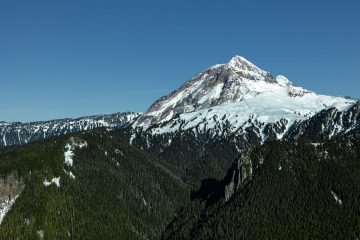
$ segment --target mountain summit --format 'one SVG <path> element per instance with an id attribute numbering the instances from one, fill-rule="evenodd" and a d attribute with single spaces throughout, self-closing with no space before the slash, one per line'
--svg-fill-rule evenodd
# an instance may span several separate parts
<path id="1" fill-rule="evenodd" d="M 296 86 L 284 76 L 274 76 L 271 73 L 261 69 L 243 57 L 236 55 L 227 63 L 215 65 L 207 69 L 188 81 L 182 86 L 167 96 L 163 97 L 158 100 L 135 122 L 134 126 L 138 126 L 147 127 L 153 124 L 163 123 L 169 121 L 179 114 L 184 114 L 191 118 L 195 117 L 191 113 L 202 111 L 202 116 L 209 115 L 205 109 L 209 109 L 213 108 L 221 112 L 221 116 L 226 115 L 240 115 L 244 117 L 246 122 L 250 116 L 263 116 L 263 118 L 270 119 L 277 121 L 282 118 L 295 120 L 309 116 L 325 108 L 336 107 L 340 110 L 354 102 L 343 98 L 320 95 L 300 87 Z M 237 123 L 244 121 L 236 118 Z"/>
<path id="2" fill-rule="evenodd" d="M 273 77 L 271 73 L 268 72 L 261 69 L 243 57 L 238 55 L 237 55 L 230 59 L 230 60 L 227 64 L 223 64 L 227 67 L 230 68 L 239 75 L 252 80 L 262 80 L 272 82 L 276 82 L 274 77 Z"/>

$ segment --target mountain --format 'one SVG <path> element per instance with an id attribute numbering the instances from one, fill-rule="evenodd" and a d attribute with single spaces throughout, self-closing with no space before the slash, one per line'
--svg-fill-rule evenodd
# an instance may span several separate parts
<path id="1" fill-rule="evenodd" d="M 156 134 L 197 128 L 203 131 L 220 127 L 225 124 L 231 125 L 231 132 L 244 133 L 244 129 L 251 125 L 255 126 L 263 143 L 267 137 L 266 130 L 271 125 L 279 125 L 279 131 L 276 132 L 277 138 L 282 138 L 293 124 L 306 120 L 323 110 L 332 108 L 342 111 L 348 110 L 356 101 L 348 98 L 320 95 L 295 85 L 282 75 L 274 76 L 270 73 L 261 69 L 241 56 L 235 56 L 228 63 L 216 65 L 200 73 L 182 86 L 167 96 L 161 98 L 157 101 L 143 114 L 134 122 L 133 126 L 149 129 Z"/>
<path id="2" fill-rule="evenodd" d="M 261 69 L 242 57 L 236 55 L 228 63 L 216 65 L 202 72 L 167 96 L 161 98 L 152 105 L 147 111 L 134 121 L 130 142 L 135 146 L 157 156 L 162 157 L 171 165 L 176 165 L 182 179 L 193 187 L 198 187 L 203 178 L 221 178 L 230 166 L 239 153 L 259 146 L 268 141 L 279 139 L 294 141 L 305 139 L 315 143 L 322 142 L 341 133 L 345 133 L 358 127 L 360 123 L 360 103 L 353 99 L 321 95 L 296 86 L 283 76 L 275 76 L 268 72 Z"/>
<path id="3" fill-rule="evenodd" d="M 68 118 L 48 121 L 24 123 L 17 122 L 15 123 L 0 122 L 0 146 L 17 145 L 26 143 L 37 140 L 70 133 L 93 129 L 101 127 L 110 127 L 112 128 L 125 127 L 131 124 L 134 119 L 140 115 L 139 113 L 128 112 L 124 113 L 117 113 L 105 115 L 99 115 L 84 117 L 73 119 Z"/>
<path id="4" fill-rule="evenodd" d="M 320 143 L 339 134 L 347 132 L 358 127 L 360 123 L 360 102 L 348 98 L 320 95 L 308 90 L 296 86 L 283 76 L 276 76 L 255 66 L 243 57 L 235 56 L 228 63 L 216 65 L 202 72 L 167 96 L 161 98 L 152 105 L 147 111 L 134 121 L 130 142 L 135 146 L 150 153 L 165 159 L 170 166 L 175 166 L 180 177 L 193 188 L 197 188 L 203 179 L 211 177 L 218 179 L 222 177 L 239 153 L 260 146 L 266 142 L 281 139 L 289 141 L 295 141 L 306 139 L 314 143 Z"/>
<path id="5" fill-rule="evenodd" d="M 144 113 L 123 113 L 31 123 L 0 123 L 0 140 L 4 146 L 0 150 L 0 239 L 160 239 L 224 239 L 355 239 L 360 237 L 359 178 L 360 174 L 359 153 L 360 102 L 353 99 L 321 95 L 294 85 L 285 77 L 272 75 L 240 56 L 236 56 L 227 63 L 216 65 L 202 72 L 173 92 L 157 101 Z"/>
<path id="6" fill-rule="evenodd" d="M 336 97 L 317 94 L 309 90 L 296 86 L 284 76 L 275 76 L 269 72 L 263 70 L 241 56 L 234 56 L 228 63 L 215 65 L 200 73 L 167 96 L 160 98 L 144 113 L 118 113 L 106 115 L 99 115 L 74 119 L 62 119 L 43 122 L 21 123 L 12 123 L 0 122 L 0 146 L 19 144 L 59 135 L 102 127 L 126 127 L 141 128 L 155 134 L 167 133 L 189 129 L 196 129 L 202 131 L 212 130 L 214 134 L 223 134 L 225 126 L 230 126 L 227 133 L 233 133 L 239 135 L 245 135 L 250 126 L 262 143 L 269 139 L 275 138 L 280 139 L 284 137 L 290 138 L 305 132 L 301 129 L 295 130 L 296 126 L 303 129 L 305 124 L 299 125 L 300 122 L 308 121 L 312 117 L 323 110 L 332 109 L 338 112 L 347 112 L 357 100 L 343 97 Z M 343 123 L 338 121 L 336 131 L 326 133 L 331 136 L 340 131 L 348 131 L 348 124 L 342 128 L 338 127 Z"/>

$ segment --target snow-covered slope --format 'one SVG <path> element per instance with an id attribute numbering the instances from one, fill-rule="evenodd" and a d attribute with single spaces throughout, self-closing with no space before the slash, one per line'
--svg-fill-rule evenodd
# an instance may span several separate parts
<path id="1" fill-rule="evenodd" d="M 313 117 L 309 119 L 293 124 L 284 137 L 284 139 L 297 139 L 305 137 L 315 142 L 322 142 L 327 139 L 337 135 L 346 133 L 352 130 L 360 127 L 360 100 L 346 110 L 342 111 L 337 108 L 330 108 L 322 111 L 318 113 Z"/>
<path id="2" fill-rule="evenodd" d="M 244 58 L 236 55 L 226 64 L 221 64 L 213 66 L 199 74 L 169 95 L 160 99 L 153 104 L 146 113 L 141 116 L 134 122 L 133 126 L 147 128 L 151 127 L 152 133 L 161 133 L 170 132 L 181 129 L 197 128 L 203 130 L 218 128 L 225 124 L 230 125 L 233 132 L 238 132 L 245 129 L 249 124 L 258 127 L 259 136 L 263 134 L 267 124 L 281 124 L 281 131 L 277 131 L 278 138 L 282 137 L 290 126 L 297 122 L 305 120 L 309 118 L 322 110 L 334 107 L 340 111 L 348 110 L 355 102 L 354 100 L 317 94 L 311 91 L 296 86 L 284 76 L 274 76 L 270 73 L 259 68 Z"/>
<path id="3" fill-rule="evenodd" d="M 39 122 L 23 123 L 12 123 L 0 122 L 0 146 L 4 146 L 18 144 L 23 144 L 28 142 L 55 136 L 63 135 L 69 133 L 93 129 L 100 127 L 122 127 L 127 126 L 133 122 L 141 113 L 125 112 L 127 113 L 119 113 L 104 115 L 99 115 L 84 117 L 76 119 L 63 119 Z"/>

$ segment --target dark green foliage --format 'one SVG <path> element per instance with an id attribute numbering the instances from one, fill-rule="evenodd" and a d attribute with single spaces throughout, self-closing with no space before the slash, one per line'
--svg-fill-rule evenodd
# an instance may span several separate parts
<path id="1" fill-rule="evenodd" d="M 359 212 L 360 176 L 359 156 L 360 136 L 359 130 L 338 137 L 317 147 L 313 146 L 305 141 L 297 142 L 273 141 L 261 146 L 256 133 L 252 128 L 247 128 L 246 140 L 230 133 L 229 126 L 223 125 L 221 130 L 202 132 L 198 129 L 167 134 L 151 135 L 145 132 L 138 132 L 129 146 L 133 133 L 131 129 L 121 129 L 109 132 L 103 129 L 40 141 L 18 147 L 0 149 L 0 175 L 5 176 L 14 173 L 25 182 L 25 188 L 2 223 L 0 230 L 0 239 L 38 239 L 38 231 L 43 230 L 45 239 L 158 239 L 165 228 L 164 239 L 354 239 L 359 236 L 360 224 Z M 253 175 L 230 201 L 226 202 L 222 199 L 212 201 L 190 200 L 190 190 L 198 189 L 205 178 L 216 182 L 224 177 L 233 160 L 238 157 L 238 149 L 252 149 L 249 153 Z M 89 146 L 75 151 L 74 167 L 64 166 L 64 148 L 71 136 L 86 141 Z M 45 187 L 42 182 L 60 176 L 60 187 L 53 185 Z M 340 207 L 330 192 L 335 192 L 344 203 Z M 73 172 L 76 178 L 72 180 L 64 170 Z"/>
<path id="2" fill-rule="evenodd" d="M 16 171 L 20 177 L 25 179 L 25 188 L 2 223 L 0 230 L 0 239 L 38 239 L 38 231 L 43 230 L 45 239 L 154 239 L 158 238 L 166 225 L 171 219 L 176 210 L 188 199 L 189 192 L 183 182 L 160 163 L 161 161 L 129 145 L 120 132 L 108 132 L 104 130 L 97 130 L 93 132 L 73 135 L 78 139 L 85 140 L 88 144 L 87 148 L 75 149 L 74 167 L 68 167 L 64 165 L 64 146 L 71 136 L 66 136 L 33 143 L 20 147 L 4 148 L 0 153 L 0 172 L 3 176 Z M 54 177 L 60 177 L 60 188 L 53 184 L 46 188 L 43 183 L 45 179 L 50 180 Z M 75 179 L 70 178 L 64 169 L 73 171 Z"/>
<path id="3" fill-rule="evenodd" d="M 159 135 L 141 131 L 136 133 L 133 141 L 133 145 L 148 152 L 149 153 L 156 156 L 163 161 L 163 163 L 173 170 L 187 184 L 193 189 L 199 188 L 202 180 L 206 178 L 212 178 L 221 179 L 224 175 L 234 159 L 238 156 L 238 149 L 247 149 L 253 146 L 261 145 L 253 129 L 248 128 L 247 140 L 245 141 L 240 137 L 232 135 L 229 131 L 230 126 L 224 125 L 221 130 L 210 130 L 203 132 L 196 128 L 183 131 L 176 131 L 173 133 L 159 134 Z"/>
<path id="4" fill-rule="evenodd" d="M 359 129 L 344 136 L 340 136 L 316 148 L 305 142 L 291 143 L 278 141 L 265 144 L 263 147 L 254 150 L 251 154 L 251 158 L 256 169 L 253 177 L 227 204 L 222 199 L 213 204 L 201 204 L 197 201 L 189 204 L 169 226 L 162 239 L 354 239 L 359 237 L 360 189 L 360 146 Z M 338 204 L 332 195 L 332 190 L 342 200 L 343 204 Z M 264 158 L 264 164 L 259 164 L 258 160 Z"/>

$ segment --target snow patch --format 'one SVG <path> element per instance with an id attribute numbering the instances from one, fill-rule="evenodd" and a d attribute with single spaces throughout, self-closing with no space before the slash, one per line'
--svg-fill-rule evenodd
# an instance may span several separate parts
<path id="1" fill-rule="evenodd" d="M 37 234 L 40 240 L 44 239 L 44 234 L 45 236 L 44 231 L 45 230 L 39 230 L 38 229 Z"/>
<path id="2" fill-rule="evenodd" d="M 134 144 L 133 143 L 134 138 L 135 140 L 136 134 L 136 133 L 133 133 L 130 138 L 130 145 Z"/>
<path id="3" fill-rule="evenodd" d="M 339 197 L 334 191 L 331 191 L 331 194 L 334 198 L 336 202 L 339 206 L 343 206 L 343 202 Z"/>
<path id="4" fill-rule="evenodd" d="M 12 198 L 8 198 L 1 202 L 0 203 L 0 224 L 1 224 L 5 216 L 10 210 L 12 206 L 15 202 L 19 195 L 17 195 Z"/>
<path id="5" fill-rule="evenodd" d="M 56 177 L 58 178 L 54 178 L 50 181 L 45 180 L 47 179 L 44 180 L 43 185 L 47 187 L 53 184 L 54 184 L 58 187 L 60 187 L 60 177 Z"/>
<path id="6" fill-rule="evenodd" d="M 77 148 L 81 149 L 88 146 L 86 141 L 79 140 L 75 140 L 72 136 L 70 139 L 70 142 L 66 144 L 65 148 L 64 157 L 64 164 L 70 167 L 74 166 L 73 165 L 74 150 Z M 75 179 L 75 175 L 70 171 L 66 171 L 64 168 L 64 170 L 71 178 Z"/>
<path id="7" fill-rule="evenodd" d="M 68 171 L 64 169 L 64 172 L 68 175 L 69 175 L 70 178 L 75 179 L 75 175 L 70 171 Z"/>
<path id="8" fill-rule="evenodd" d="M 71 142 L 66 144 L 65 149 L 66 150 L 64 153 L 65 160 L 65 164 L 69 166 L 73 166 L 73 164 L 74 150 L 77 148 L 82 148 L 87 147 L 87 143 L 86 141 L 80 142 L 75 142 L 74 138 L 71 138 Z"/>
<path id="9" fill-rule="evenodd" d="M 147 206 L 147 202 L 143 196 L 142 201 L 143 199 L 143 203 L 146 207 Z"/>

